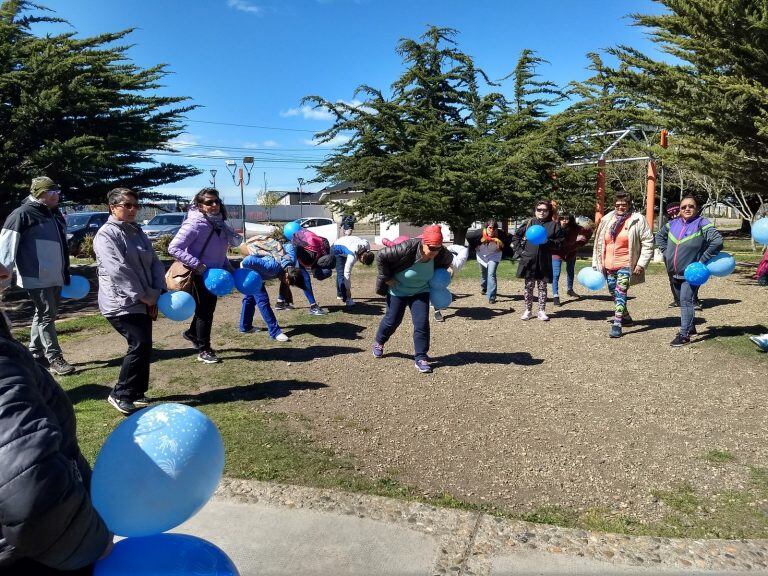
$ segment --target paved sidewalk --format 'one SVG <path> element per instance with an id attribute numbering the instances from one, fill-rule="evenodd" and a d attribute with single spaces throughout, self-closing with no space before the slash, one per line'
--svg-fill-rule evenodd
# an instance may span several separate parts
<path id="1" fill-rule="evenodd" d="M 768 541 L 697 541 L 591 533 L 500 519 L 481 513 L 439 508 L 422 504 L 364 495 L 266 483 L 225 479 L 211 502 L 200 513 L 174 531 L 203 537 L 221 547 L 238 566 L 241 576 L 301 575 L 306 576 L 361 575 L 369 576 L 560 575 L 656 574 L 661 575 L 768 574 Z"/>

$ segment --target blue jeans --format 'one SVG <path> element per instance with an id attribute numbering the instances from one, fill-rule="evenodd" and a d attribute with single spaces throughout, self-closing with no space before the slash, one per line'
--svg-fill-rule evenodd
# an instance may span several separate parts
<path id="1" fill-rule="evenodd" d="M 553 297 L 559 297 L 559 280 L 561 272 L 562 260 L 558 258 L 552 257 L 553 279 Z M 566 261 L 567 285 L 567 291 L 572 291 L 574 286 L 575 268 L 576 259 L 574 258 Z"/>
<path id="2" fill-rule="evenodd" d="M 675 295 L 675 299 L 680 301 L 681 319 L 680 335 L 683 337 L 688 337 L 692 331 L 695 325 L 695 310 L 694 306 L 698 295 L 699 286 L 692 286 L 686 281 L 675 279 L 672 284 Z"/>
<path id="3" fill-rule="evenodd" d="M 488 261 L 487 267 L 480 265 L 481 283 L 480 281 L 481 290 L 485 291 L 489 300 L 496 298 L 497 290 L 497 268 L 499 263 L 494 261 Z"/>
<path id="4" fill-rule="evenodd" d="M 259 311 L 267 327 L 268 331 L 270 337 L 275 338 L 281 331 L 274 313 L 270 305 L 269 298 L 266 288 L 263 284 L 261 290 L 255 295 L 247 295 L 243 297 L 242 303 L 239 330 L 243 332 L 250 330 L 253 326 L 253 320 L 256 306 L 258 306 Z"/>
<path id="5" fill-rule="evenodd" d="M 335 257 L 336 273 L 336 280 L 337 296 L 341 298 L 345 303 L 348 298 L 346 287 L 344 280 L 344 270 L 347 258 L 347 255 L 338 255 Z"/>
<path id="6" fill-rule="evenodd" d="M 415 360 L 426 359 L 429 348 L 430 335 L 429 316 L 429 293 L 425 292 L 409 296 L 395 296 L 391 294 L 387 296 L 387 309 L 376 334 L 376 343 L 385 344 L 402 322 L 406 308 L 410 308 L 414 328 L 413 335 Z"/>

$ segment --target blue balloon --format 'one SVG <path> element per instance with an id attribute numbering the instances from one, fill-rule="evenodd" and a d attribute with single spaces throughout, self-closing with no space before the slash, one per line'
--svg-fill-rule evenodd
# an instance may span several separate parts
<path id="1" fill-rule="evenodd" d="M 284 236 L 289 240 L 291 240 L 294 233 L 301 229 L 301 224 L 297 221 L 291 221 L 284 225 L 283 232 Z"/>
<path id="2" fill-rule="evenodd" d="M 699 262 L 694 262 L 685 267 L 684 273 L 684 278 L 691 286 L 699 286 L 704 284 L 710 277 L 710 271 L 705 265 Z"/>
<path id="3" fill-rule="evenodd" d="M 151 536 L 125 539 L 116 543 L 109 556 L 97 562 L 94 568 L 93 576 L 137 576 L 184 575 L 201 574 L 213 576 L 238 576 L 239 572 L 233 562 L 221 549 L 209 542 L 198 537 L 182 534 L 159 534 Z"/>
<path id="4" fill-rule="evenodd" d="M 196 304 L 194 298 L 188 293 L 184 291 L 174 291 L 162 294 L 158 299 L 157 304 L 159 311 L 171 320 L 178 321 L 183 321 L 192 317 L 196 308 Z"/>
<path id="5" fill-rule="evenodd" d="M 430 299 L 433 306 L 438 310 L 448 308 L 452 302 L 453 298 L 451 293 L 445 288 L 435 288 L 430 291 Z"/>
<path id="6" fill-rule="evenodd" d="M 224 296 L 230 294 L 234 288 L 234 279 L 231 273 L 223 269 L 215 268 L 211 268 L 206 270 L 203 275 L 204 285 L 209 291 L 217 296 Z"/>
<path id="7" fill-rule="evenodd" d="M 525 236 L 527 241 L 534 245 L 539 245 L 544 244 L 547 240 L 547 233 L 544 227 L 540 225 L 536 224 L 531 226 L 526 229 Z"/>
<path id="8" fill-rule="evenodd" d="M 735 270 L 736 264 L 735 258 L 730 254 L 726 252 L 719 252 L 706 263 L 706 267 L 713 276 L 722 277 L 728 276 Z"/>
<path id="9" fill-rule="evenodd" d="M 202 508 L 212 495 L 221 479 L 224 465 L 224 446 L 218 430 L 208 417 L 194 408 L 176 403 L 166 403 L 141 410 L 128 417 L 110 434 L 99 453 L 94 466 L 91 487 L 92 502 L 110 530 L 121 536 L 148 536 L 172 529 L 185 521 Z"/>
<path id="10" fill-rule="evenodd" d="M 69 299 L 83 299 L 90 291 L 90 283 L 85 277 L 78 275 L 70 275 L 70 283 L 63 286 L 61 292 L 61 297 Z"/>
<path id="11" fill-rule="evenodd" d="M 577 276 L 577 279 L 580 284 L 590 290 L 595 291 L 601 290 L 606 285 L 606 280 L 603 274 L 596 270 L 590 267 L 585 267 L 580 270 Z"/>
<path id="12" fill-rule="evenodd" d="M 452 279 L 451 275 L 447 269 L 442 268 L 438 268 L 434 270 L 432 278 L 429 283 L 430 288 L 435 289 L 443 289 L 447 288 L 450 283 Z"/>
<path id="13" fill-rule="evenodd" d="M 751 230 L 752 236 L 757 243 L 765 245 L 768 245 L 768 217 L 764 217 L 754 223 Z"/>
<path id="14" fill-rule="evenodd" d="M 263 285 L 263 281 L 260 275 L 253 270 L 246 268 L 237 268 L 233 274 L 235 286 L 243 295 L 254 295 L 261 291 Z"/>

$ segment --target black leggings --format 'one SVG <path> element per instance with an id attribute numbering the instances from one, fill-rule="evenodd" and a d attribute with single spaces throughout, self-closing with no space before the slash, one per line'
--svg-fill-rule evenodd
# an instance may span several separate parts
<path id="1" fill-rule="evenodd" d="M 217 296 L 210 292 L 205 286 L 202 276 L 195 274 L 193 280 L 193 288 L 192 292 L 196 305 L 195 313 L 190 325 L 188 334 L 194 338 L 198 350 L 203 351 L 211 351 L 211 333 L 214 314 L 217 303 Z"/>

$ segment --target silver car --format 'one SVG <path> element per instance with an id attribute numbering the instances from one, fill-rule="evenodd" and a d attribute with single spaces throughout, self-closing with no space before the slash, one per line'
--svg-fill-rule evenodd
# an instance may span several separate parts
<path id="1" fill-rule="evenodd" d="M 164 213 L 158 214 L 142 227 L 143 230 L 151 241 L 156 241 L 159 237 L 168 235 L 173 236 L 178 232 L 187 214 L 184 212 L 178 212 L 176 213 Z"/>

